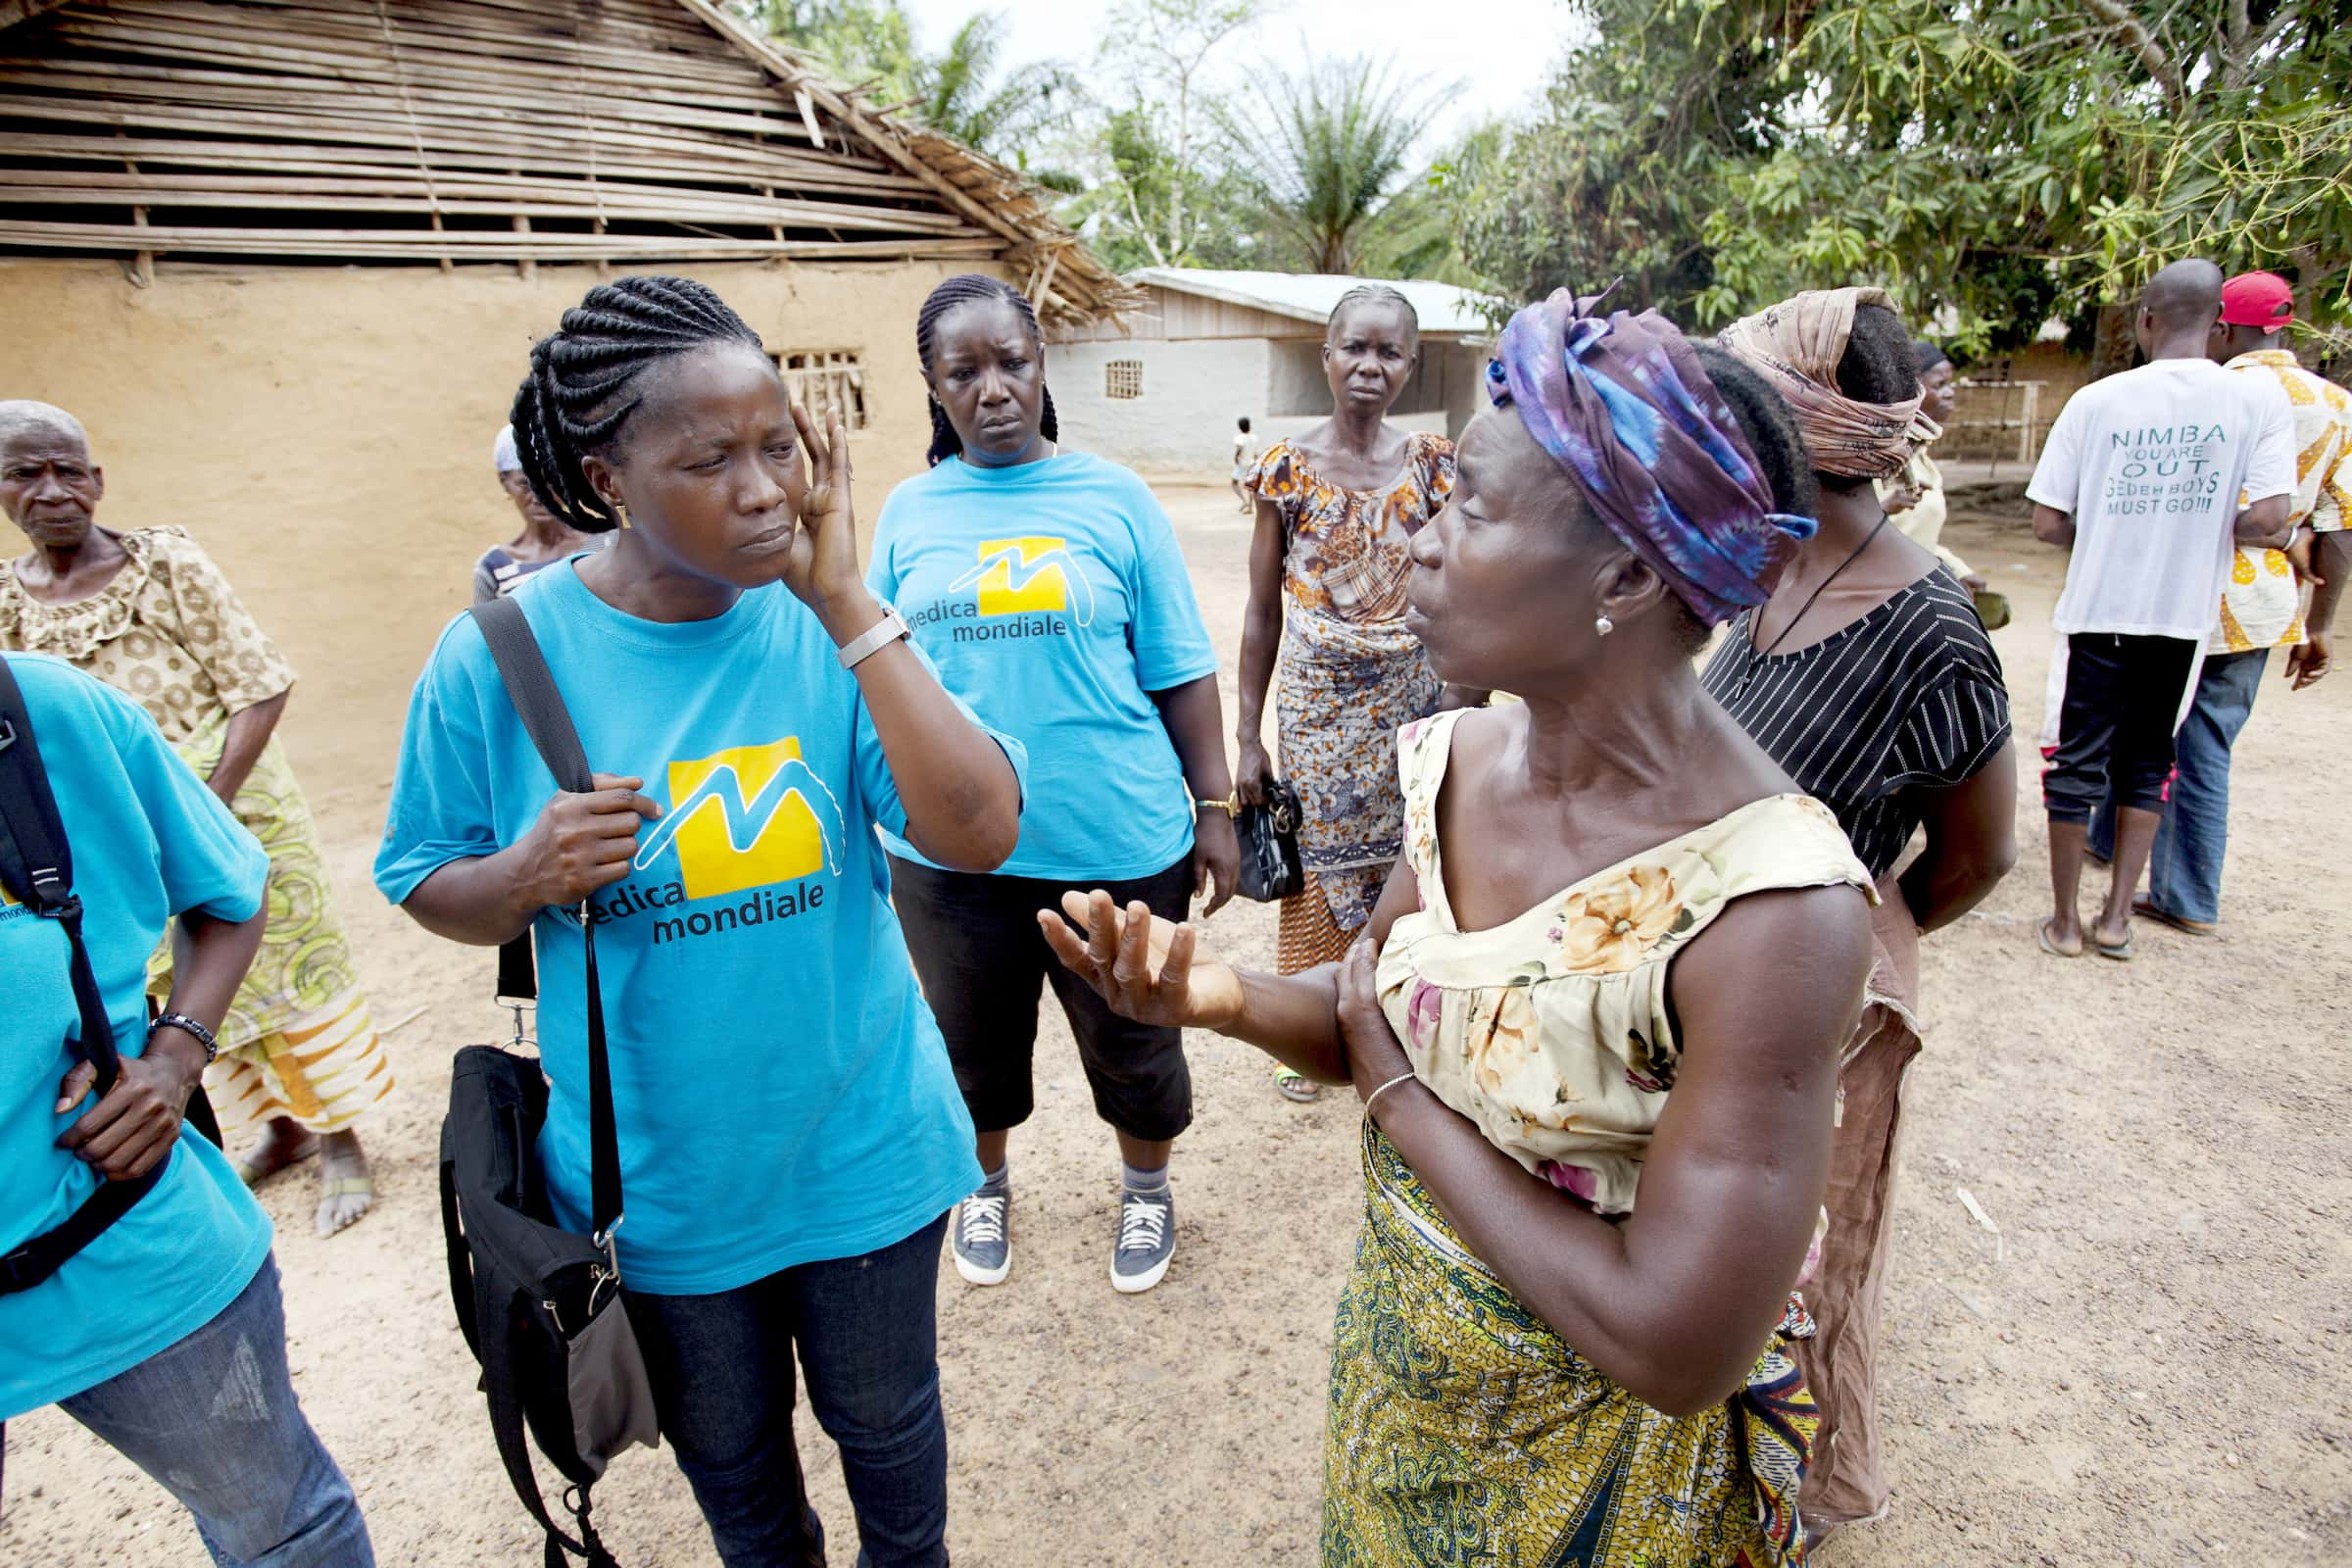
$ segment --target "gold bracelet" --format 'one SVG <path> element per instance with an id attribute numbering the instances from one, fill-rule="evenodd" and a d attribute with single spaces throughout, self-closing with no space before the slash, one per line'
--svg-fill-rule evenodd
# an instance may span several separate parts
<path id="1" fill-rule="evenodd" d="M 1415 1072 L 1408 1070 L 1375 1088 L 1365 1100 L 1363 1108 L 1366 1116 L 1370 1117 L 1375 1103 L 1380 1096 L 1388 1090 L 1416 1076 Z"/>
<path id="2" fill-rule="evenodd" d="M 1230 818 L 1237 819 L 1242 809 L 1242 806 L 1237 789 L 1223 800 L 1200 798 L 1196 798 L 1197 808 L 1212 808 L 1222 811 Z"/>

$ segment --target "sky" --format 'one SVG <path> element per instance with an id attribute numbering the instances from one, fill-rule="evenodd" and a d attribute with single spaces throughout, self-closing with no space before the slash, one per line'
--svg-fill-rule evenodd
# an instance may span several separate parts
<path id="1" fill-rule="evenodd" d="M 1559 0 L 1461 0 L 1437 8 L 1422 0 L 1268 0 L 1264 21 L 1220 46 L 1216 56 L 1231 84 L 1241 82 L 1252 59 L 1276 58 L 1290 66 L 1307 55 L 1389 57 L 1432 81 L 1452 87 L 1421 149 L 1425 157 L 1481 119 L 1513 111 L 1532 99 L 1568 41 L 1572 24 Z M 1012 19 L 1007 65 L 1054 58 L 1081 68 L 1093 59 L 1112 0 L 903 0 L 925 47 L 938 47 L 974 10 L 1000 9 Z"/>

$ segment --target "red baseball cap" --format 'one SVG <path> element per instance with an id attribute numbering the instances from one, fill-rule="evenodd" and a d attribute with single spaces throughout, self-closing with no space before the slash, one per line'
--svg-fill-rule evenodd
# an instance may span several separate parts
<path id="1" fill-rule="evenodd" d="M 2251 271 L 2229 278 L 2222 287 L 2220 320 L 2227 324 L 2278 329 L 2291 322 L 2294 317 L 2293 292 L 2287 280 L 2270 271 Z"/>

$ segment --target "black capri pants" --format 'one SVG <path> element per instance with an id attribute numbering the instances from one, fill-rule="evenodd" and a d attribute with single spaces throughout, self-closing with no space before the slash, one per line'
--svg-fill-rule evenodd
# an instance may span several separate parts
<path id="1" fill-rule="evenodd" d="M 2045 771 L 2043 783 L 2047 815 L 2054 821 L 2085 824 L 2111 792 L 2120 807 L 2160 811 L 2175 760 L 2175 727 L 2199 644 L 2185 639 L 2105 633 L 2070 633 L 2058 747 Z"/>
<path id="2" fill-rule="evenodd" d="M 1057 909 L 1070 881 L 947 871 L 893 856 L 893 899 L 923 993 L 942 1029 L 956 1079 L 978 1132 L 1002 1131 L 1022 1124 L 1034 1110 L 1032 1069 L 1042 982 L 1051 985 L 1068 1018 L 1099 1115 L 1114 1128 L 1140 1140 L 1157 1142 L 1176 1138 L 1192 1121 L 1192 1089 L 1180 1030 L 1122 1019 L 1054 956 L 1036 922 L 1039 909 Z M 1160 872 L 1141 878 L 1084 883 L 1104 888 L 1122 907 L 1139 899 L 1159 916 L 1180 922 L 1188 916 L 1193 878 L 1190 854 Z"/>

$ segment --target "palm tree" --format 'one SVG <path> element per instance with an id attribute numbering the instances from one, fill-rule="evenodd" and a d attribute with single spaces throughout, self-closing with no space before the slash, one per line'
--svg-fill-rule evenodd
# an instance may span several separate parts
<path id="1" fill-rule="evenodd" d="M 1221 127 L 1232 148 L 1235 174 L 1265 207 L 1275 241 L 1302 270 L 1348 274 L 1365 264 L 1369 233 L 1409 170 L 1412 149 L 1431 121 L 1442 89 L 1409 90 L 1397 84 L 1395 64 L 1343 59 L 1311 68 L 1299 75 L 1276 75 L 1255 101 L 1221 114 Z"/>
<path id="2" fill-rule="evenodd" d="M 1058 64 L 1038 62 L 998 76 L 1007 24 L 1004 12 L 980 12 L 967 19 L 938 56 L 923 52 L 901 0 L 737 0 L 772 31 L 814 55 L 828 71 L 951 139 L 1025 168 L 1028 143 L 1067 122 L 1080 97 L 1074 75 Z"/>
<path id="3" fill-rule="evenodd" d="M 989 154 L 1026 164 L 1026 149 L 1040 134 L 1065 123 L 1078 102 L 1078 85 L 1072 74 L 1056 63 L 1033 62 L 999 77 L 998 65 L 1004 49 L 1006 18 L 1003 12 L 978 12 L 959 26 L 941 55 L 915 60 L 907 85 L 914 99 L 907 112 L 941 133 Z"/>

